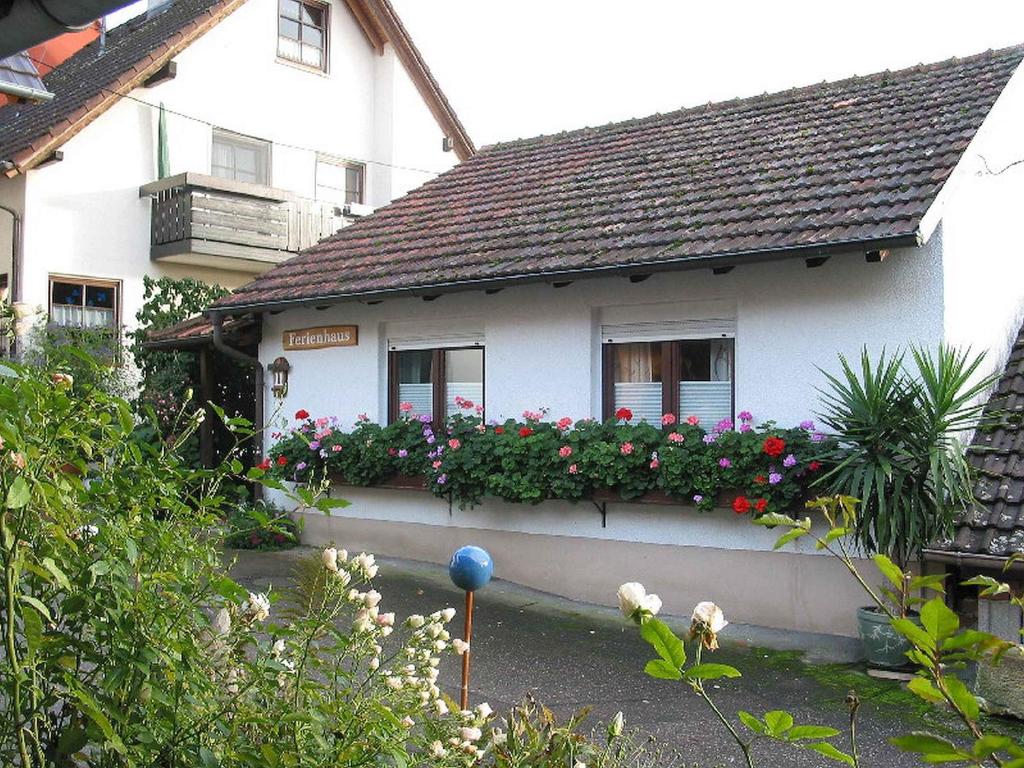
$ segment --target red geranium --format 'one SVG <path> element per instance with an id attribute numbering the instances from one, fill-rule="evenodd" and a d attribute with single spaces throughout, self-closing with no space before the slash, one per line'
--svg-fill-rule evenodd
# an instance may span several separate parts
<path id="1" fill-rule="evenodd" d="M 264 458 L 257 466 L 258 469 L 265 471 L 270 469 L 271 463 L 269 458 Z"/>
<path id="2" fill-rule="evenodd" d="M 755 508 L 759 513 L 763 513 L 767 509 L 768 501 L 764 498 L 759 498 L 755 504 Z"/>
<path id="3" fill-rule="evenodd" d="M 783 453 L 786 446 L 783 439 L 773 436 L 772 436 L 765 439 L 763 445 L 763 452 L 770 457 L 777 457 Z"/>
<path id="4" fill-rule="evenodd" d="M 749 500 L 744 496 L 737 496 L 734 500 L 732 504 L 733 509 L 736 514 L 746 514 L 750 511 L 751 505 Z"/>
<path id="5" fill-rule="evenodd" d="M 523 426 L 519 430 L 519 436 L 523 438 L 529 437 L 530 435 L 534 434 L 534 430 L 528 427 Z"/>
<path id="6" fill-rule="evenodd" d="M 633 414 L 631 410 L 627 408 L 619 408 L 615 413 L 615 417 L 617 420 L 628 421 L 632 420 Z"/>
<path id="7" fill-rule="evenodd" d="M 808 466 L 808 468 L 811 472 L 815 472 L 819 470 L 821 466 L 820 462 L 816 461 L 812 461 Z"/>
<path id="8" fill-rule="evenodd" d="M 300 421 L 308 419 L 310 415 L 305 409 L 299 409 L 295 414 L 295 419 Z"/>
<path id="9" fill-rule="evenodd" d="M 754 479 L 754 483 L 760 485 L 764 485 L 767 481 L 766 477 L 762 474 L 757 474 Z"/>
<path id="10" fill-rule="evenodd" d="M 504 434 L 505 430 L 503 426 L 496 426 L 494 430 L 495 434 Z"/>
<path id="11" fill-rule="evenodd" d="M 283 455 L 282 455 L 277 458 L 277 464 L 280 466 L 284 466 L 288 463 L 288 459 Z"/>

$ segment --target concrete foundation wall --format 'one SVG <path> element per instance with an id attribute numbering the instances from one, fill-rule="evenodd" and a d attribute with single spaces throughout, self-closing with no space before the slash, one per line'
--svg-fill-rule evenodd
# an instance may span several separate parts
<path id="1" fill-rule="evenodd" d="M 779 533 L 757 527 L 725 510 L 702 514 L 691 508 L 612 503 L 607 506 L 607 527 L 602 527 L 602 516 L 591 503 L 546 502 L 534 507 L 489 500 L 473 510 L 450 509 L 447 503 L 423 492 L 345 487 L 336 492 L 352 504 L 329 515 L 304 513 L 303 542 L 316 547 L 332 543 L 347 549 L 446 565 L 454 549 L 470 543 L 485 547 L 494 556 L 496 577 L 562 596 L 604 605 L 615 605 L 617 586 L 626 581 L 639 581 L 662 597 L 667 613 L 687 616 L 697 602 L 710 599 L 721 606 L 731 621 L 778 628 L 851 636 L 856 635 L 855 608 L 866 603 L 862 590 L 838 561 L 815 552 L 810 544 L 773 552 L 770 548 Z M 871 584 L 880 580 L 869 562 L 865 567 Z"/>

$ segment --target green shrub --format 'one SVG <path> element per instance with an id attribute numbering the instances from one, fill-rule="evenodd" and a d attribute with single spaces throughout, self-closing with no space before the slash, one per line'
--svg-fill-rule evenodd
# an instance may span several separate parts
<path id="1" fill-rule="evenodd" d="M 225 522 L 225 545 L 232 548 L 270 551 L 290 548 L 298 545 L 300 528 L 285 512 L 263 501 L 241 504 L 231 510 Z"/>

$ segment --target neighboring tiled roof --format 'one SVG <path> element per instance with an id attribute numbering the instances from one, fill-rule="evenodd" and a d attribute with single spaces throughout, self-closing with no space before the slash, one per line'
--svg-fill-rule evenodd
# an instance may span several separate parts
<path id="1" fill-rule="evenodd" d="M 28 169 L 44 159 L 65 141 L 156 72 L 174 56 L 247 0 L 170 0 L 155 12 L 134 18 L 108 32 L 101 53 L 99 39 L 84 47 L 47 75 L 42 81 L 56 97 L 44 104 L 0 108 L 0 161 L 14 164 L 6 172 L 11 175 Z M 428 107 L 442 128 L 454 142 L 456 151 L 463 160 L 475 151 L 474 145 L 388 0 L 346 0 L 352 9 L 371 14 L 381 28 L 384 42 L 391 42 Z"/>
<path id="2" fill-rule="evenodd" d="M 0 110 L 0 161 L 11 161 L 19 171 L 41 159 L 40 154 L 52 152 L 85 123 L 97 116 L 161 67 L 169 59 L 246 0 L 174 0 L 151 15 L 144 14 L 108 31 L 101 53 L 99 38 L 87 45 L 44 77 L 45 86 L 56 95 L 53 100 L 42 104 L 8 107 Z"/>
<path id="3" fill-rule="evenodd" d="M 36 68 L 27 53 L 22 52 L 0 59 L 0 93 L 29 98 L 35 100 L 44 100 L 48 94 L 47 90 L 40 77 Z M 10 86 L 14 87 L 13 91 Z"/>
<path id="4" fill-rule="evenodd" d="M 673 112 L 606 126 L 496 145 L 258 278 L 216 303 L 215 308 L 241 307 L 487 284 L 509 279 L 543 280 L 555 275 L 627 269 L 640 272 L 711 259 L 741 260 L 750 255 L 873 243 L 915 244 L 922 218 L 1024 54 L 1023 46 L 966 58 Z"/>
<path id="5" fill-rule="evenodd" d="M 198 347 L 211 342 L 213 331 L 212 323 L 202 316 L 194 316 L 167 328 L 150 331 L 143 346 L 153 349 L 182 349 Z M 256 323 L 252 315 L 245 315 L 240 317 L 227 319 L 223 325 L 224 336 L 229 339 L 255 327 Z"/>
<path id="6" fill-rule="evenodd" d="M 969 454 L 970 464 L 979 472 L 975 489 L 976 507 L 960 517 L 953 540 L 936 543 L 929 549 L 934 552 L 958 553 L 1006 558 L 1016 552 L 1024 552 L 1024 327 L 1014 344 L 1005 369 L 986 407 L 986 419 L 996 423 L 998 427 L 977 432 Z"/>

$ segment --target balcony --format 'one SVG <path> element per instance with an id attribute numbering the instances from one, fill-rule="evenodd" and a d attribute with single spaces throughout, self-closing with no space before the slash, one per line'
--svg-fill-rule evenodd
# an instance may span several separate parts
<path id="1" fill-rule="evenodd" d="M 261 273 L 332 234 L 350 221 L 337 204 L 301 198 L 279 189 L 192 173 L 186 173 L 142 185 L 139 196 L 152 198 L 151 215 L 151 258 L 156 261 L 195 265 L 256 274 Z"/>

